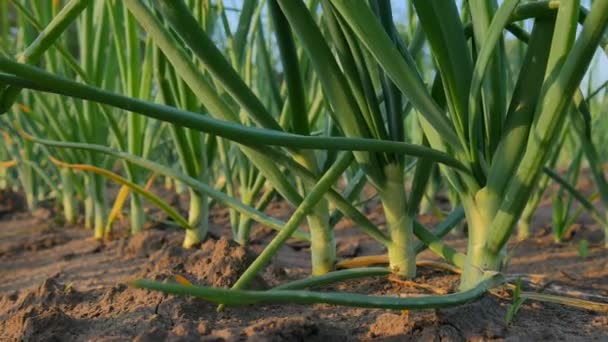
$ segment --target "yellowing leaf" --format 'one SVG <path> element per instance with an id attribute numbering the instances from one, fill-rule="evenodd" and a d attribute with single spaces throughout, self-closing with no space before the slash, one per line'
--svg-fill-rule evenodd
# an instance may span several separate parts
<path id="1" fill-rule="evenodd" d="M 186 286 L 194 286 L 189 280 L 182 276 L 178 274 L 177 274 L 175 275 L 174 276 L 176 281 L 180 284 Z"/>
<path id="2" fill-rule="evenodd" d="M 111 227 L 114 222 L 116 218 L 120 216 L 125 201 L 129 194 L 129 187 L 125 185 L 122 185 L 118 193 L 108 218 L 107 224 L 107 228 Z"/>
<path id="3" fill-rule="evenodd" d="M 16 165 L 16 161 L 14 160 L 8 160 L 10 161 L 6 161 L 0 162 L 0 168 L 8 168 L 12 167 Z"/>
<path id="4" fill-rule="evenodd" d="M 28 114 L 30 114 L 32 113 L 32 109 L 28 106 L 24 104 L 17 104 L 18 108 L 24 112 Z"/>

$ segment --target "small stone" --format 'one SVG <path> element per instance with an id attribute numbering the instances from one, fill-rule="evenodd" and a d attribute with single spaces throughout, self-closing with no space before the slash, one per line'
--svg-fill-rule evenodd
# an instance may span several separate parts
<path id="1" fill-rule="evenodd" d="M 40 221 L 44 221 L 49 220 L 52 214 L 50 209 L 39 207 L 32 212 L 32 215 L 36 220 Z"/>
<path id="2" fill-rule="evenodd" d="M 192 323 L 188 322 L 183 322 L 185 323 L 179 323 L 170 331 L 174 334 L 178 336 L 191 336 L 195 334 L 196 332 Z"/>

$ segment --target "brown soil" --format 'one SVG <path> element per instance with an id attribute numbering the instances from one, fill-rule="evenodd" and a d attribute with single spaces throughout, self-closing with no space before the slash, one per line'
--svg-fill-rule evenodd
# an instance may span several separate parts
<path id="1" fill-rule="evenodd" d="M 91 232 L 75 227 L 58 227 L 53 219 L 42 220 L 27 214 L 7 214 L 0 220 L 0 341 L 161 341 L 321 341 L 382 340 L 463 341 L 608 340 L 608 315 L 559 305 L 527 301 L 509 327 L 505 323 L 505 313 L 511 302 L 489 295 L 476 302 L 458 308 L 402 312 L 385 310 L 349 308 L 326 305 L 274 305 L 230 307 L 218 313 L 215 305 L 197 299 L 173 296 L 127 287 L 128 281 L 141 277 L 160 280 L 171 279 L 178 273 L 196 284 L 229 287 L 274 234 L 266 228 L 254 226 L 252 245 L 247 249 L 228 241 L 227 214 L 224 209 L 213 212 L 212 237 L 200 247 L 188 250 L 181 249 L 181 232 L 157 225 L 132 238 L 119 231 L 115 240 L 105 243 L 93 242 Z M 509 274 L 524 274 L 547 292 L 568 293 L 600 301 L 608 297 L 608 250 L 593 241 L 601 241 L 601 231 L 583 216 L 579 229 L 573 231 L 569 241 L 556 246 L 544 224 L 550 221 L 548 208 L 541 208 L 536 216 L 534 238 L 513 246 Z M 317 289 L 391 296 L 429 294 L 429 288 L 454 291 L 458 288 L 458 275 L 422 268 L 414 282 L 425 285 L 415 287 L 379 277 L 346 282 Z M 290 240 L 251 287 L 263 289 L 306 276 L 309 269 L 308 245 Z M 345 220 L 337 228 L 339 256 L 343 258 L 378 253 L 383 251 L 372 239 L 360 233 Z M 591 241 L 588 258 L 578 256 L 578 242 L 583 238 Z M 275 216 L 285 216 L 286 206 L 274 202 L 270 209 Z M 369 216 L 377 223 L 382 225 L 382 214 L 373 203 Z M 462 250 L 465 240 L 454 235 L 449 238 L 451 245 Z M 426 224 L 433 224 L 433 217 L 420 217 Z M 426 259 L 434 257 L 427 250 L 420 257 Z"/>

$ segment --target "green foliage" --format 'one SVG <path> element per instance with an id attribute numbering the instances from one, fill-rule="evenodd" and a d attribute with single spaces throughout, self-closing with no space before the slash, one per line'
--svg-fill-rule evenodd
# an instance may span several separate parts
<path id="1" fill-rule="evenodd" d="M 416 0 L 408 2 L 407 18 L 395 18 L 391 1 L 301 0 L 243 1 L 241 7 L 229 14 L 221 1 L 147 0 L 70 1 L 48 2 L 13 0 L 0 2 L 0 109 L 4 143 L 0 147 L 0 187 L 21 186 L 32 209 L 41 193 L 64 206 L 65 222 L 72 223 L 79 214 L 77 201 L 84 201 L 85 225 L 93 228 L 96 239 L 108 235 L 106 181 L 116 181 L 132 188 L 129 213 L 132 234 L 140 232 L 146 219 L 142 200 L 147 199 L 170 214 L 178 225 L 187 228 L 184 247 L 191 247 L 206 239 L 211 204 L 229 207 L 233 239 L 245 246 L 255 221 L 279 231 L 231 290 L 137 281 L 135 286 L 200 297 L 221 304 L 274 302 L 323 303 L 390 308 L 426 308 L 458 305 L 476 298 L 500 282 L 509 237 L 519 221 L 523 239 L 549 180 L 560 184 L 552 199 L 554 234 L 558 242 L 581 211 L 570 213 L 576 202 L 608 231 L 605 215 L 574 186 L 582 169 L 588 166 L 604 209 L 608 208 L 608 185 L 602 167 L 605 134 L 606 82 L 583 90 L 583 79 L 599 67 L 592 61 L 597 51 L 608 52 L 608 1 L 594 1 L 588 10 L 577 1 L 438 1 Z M 303 287 L 358 277 L 390 273 L 409 278 L 416 276 L 416 254 L 427 248 L 462 271 L 461 292 L 449 296 L 400 299 L 302 291 Z M 243 290 L 291 236 L 310 241 L 313 277 L 262 293 Z M 332 272 L 336 258 L 336 240 L 333 229 L 343 219 L 347 219 L 387 249 L 389 268 Z M 190 205 L 186 219 L 142 185 L 153 171 L 171 178 L 188 188 Z M 369 185 L 381 201 L 387 229 L 376 226 L 361 209 L 363 189 Z M 441 239 L 465 217 L 469 228 L 466 253 L 457 252 Z M 273 199 L 285 200 L 294 212 L 286 223 L 263 213 Z M 432 232 L 417 221 L 417 212 L 430 208 L 445 220 Z M 443 214 L 432 201 L 438 192 L 448 192 L 453 212 Z M 506 320 L 510 323 L 524 300 L 518 284 Z M 81 164 L 82 176 L 48 162 L 51 156 L 60 160 L 59 165 Z M 572 160 L 564 175 L 554 171 L 563 159 Z"/>

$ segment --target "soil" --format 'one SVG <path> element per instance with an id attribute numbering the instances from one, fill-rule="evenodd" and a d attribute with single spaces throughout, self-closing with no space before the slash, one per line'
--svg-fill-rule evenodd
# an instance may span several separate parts
<path id="1" fill-rule="evenodd" d="M 210 238 L 199 247 L 187 250 L 181 248 L 182 233 L 161 224 L 150 225 L 143 233 L 129 238 L 124 227 L 117 229 L 112 240 L 103 243 L 92 240 L 92 232 L 77 226 L 63 227 L 51 209 L 35 215 L 19 212 L 23 208 L 15 194 L 10 194 L 11 201 L 0 204 L 0 208 L 14 207 L 0 212 L 0 341 L 353 341 L 364 340 L 399 341 L 522 341 L 553 340 L 608 341 L 608 313 L 599 313 L 555 304 L 526 301 L 510 325 L 505 324 L 505 316 L 511 300 L 488 295 L 473 303 L 455 308 L 435 310 L 403 311 L 351 308 L 326 305 L 272 305 L 229 307 L 217 313 L 216 306 L 198 299 L 168 295 L 129 287 L 128 282 L 137 278 L 173 280 L 175 275 L 184 276 L 193 283 L 227 287 L 233 284 L 273 235 L 271 230 L 255 224 L 252 243 L 246 248 L 229 241 L 228 214 L 223 208 L 213 210 Z M 589 218 L 583 216 L 564 243 L 555 244 L 549 228 L 550 208 L 543 206 L 536 213 L 532 238 L 520 243 L 512 242 L 508 274 L 523 274 L 532 290 L 573 295 L 604 302 L 608 296 L 608 249 L 601 246 L 602 234 Z M 421 267 L 415 286 L 381 277 L 350 281 L 315 289 L 323 291 L 352 292 L 391 296 L 431 295 L 431 290 L 457 291 L 458 275 Z M 261 276 L 254 281 L 252 288 L 263 289 L 307 276 L 310 268 L 308 245 L 293 240 L 282 248 Z M 339 258 L 347 258 L 384 252 L 381 247 L 345 220 L 336 227 Z M 368 203 L 368 216 L 378 224 L 383 224 L 383 215 L 376 201 Z M 290 211 L 283 202 L 273 202 L 268 210 L 270 214 L 285 218 Z M 454 234 L 448 238 L 449 244 L 462 251 L 466 240 Z M 579 242 L 584 239 L 590 242 L 587 258 L 579 255 Z M 431 227 L 437 220 L 424 215 L 420 220 Z M 434 256 L 425 250 L 419 258 L 430 259 Z"/>

